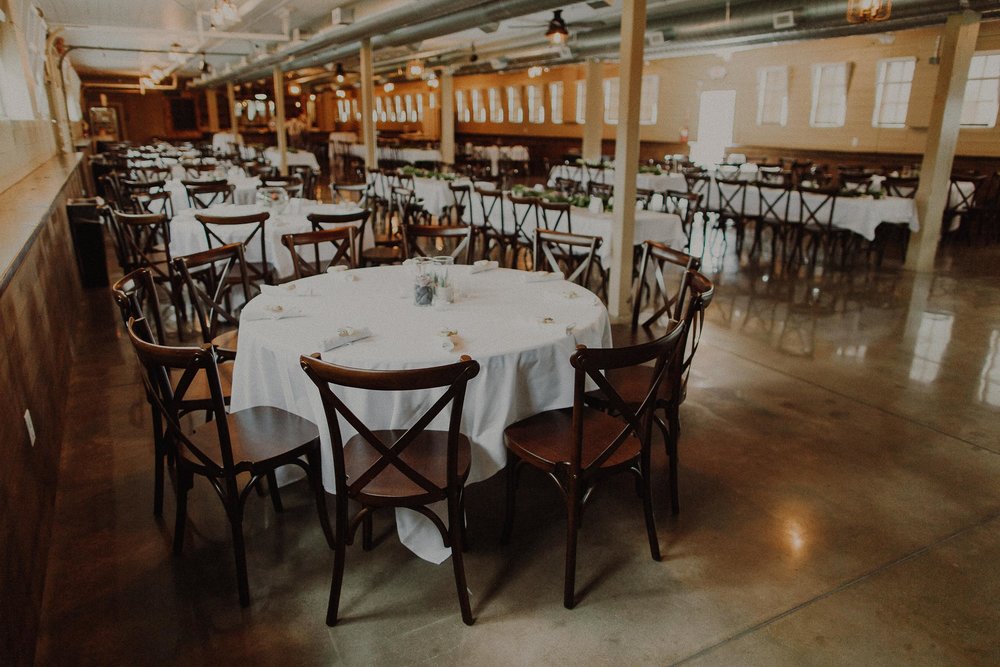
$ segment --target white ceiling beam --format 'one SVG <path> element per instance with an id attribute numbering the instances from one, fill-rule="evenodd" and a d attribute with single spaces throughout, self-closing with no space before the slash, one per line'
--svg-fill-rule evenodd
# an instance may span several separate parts
<path id="1" fill-rule="evenodd" d="M 50 24 L 50 28 L 59 28 L 69 31 L 77 31 L 94 32 L 108 34 L 118 34 L 134 36 L 139 35 L 152 35 L 164 38 L 199 38 L 203 36 L 213 39 L 227 40 L 240 39 L 264 42 L 287 42 L 292 41 L 290 35 L 274 33 L 230 32 L 221 30 L 207 31 L 200 33 L 196 30 L 174 30 L 158 28 L 145 28 L 129 26 L 99 26 L 80 24 Z"/>

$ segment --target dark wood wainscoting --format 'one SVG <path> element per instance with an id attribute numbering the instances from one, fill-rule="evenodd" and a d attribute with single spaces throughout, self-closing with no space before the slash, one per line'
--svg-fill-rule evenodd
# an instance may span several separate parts
<path id="1" fill-rule="evenodd" d="M 23 243 L 23 250 L 5 271 L 0 287 L 0 333 L 4 347 L 0 359 L 0 479 L 0 618 L 0 663 L 31 665 L 33 661 L 56 493 L 64 415 L 72 359 L 71 339 L 82 294 L 72 247 L 65 205 L 65 199 L 83 194 L 79 159 L 56 157 L 0 195 L 0 242 Z M 11 218 L 31 211 L 38 226 L 21 234 L 6 232 L 25 223 Z M 31 413 L 37 439 L 32 447 L 24 419 L 26 409 Z"/>

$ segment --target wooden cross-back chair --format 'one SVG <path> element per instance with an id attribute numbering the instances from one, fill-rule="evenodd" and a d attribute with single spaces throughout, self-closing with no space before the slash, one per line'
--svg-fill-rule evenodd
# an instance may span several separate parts
<path id="1" fill-rule="evenodd" d="M 339 203 L 348 202 L 356 204 L 361 208 L 368 208 L 372 186 L 367 183 L 330 183 L 331 198 L 333 203 Z"/>
<path id="2" fill-rule="evenodd" d="M 225 216 L 209 215 L 205 213 L 198 213 L 194 216 L 202 225 L 208 247 L 212 248 L 229 244 L 233 240 L 222 238 L 219 233 L 221 229 L 247 226 L 242 231 L 242 237 L 238 241 L 246 248 L 250 248 L 253 243 L 259 243 L 260 257 L 259 262 L 247 263 L 247 268 L 253 283 L 262 282 L 270 284 L 273 279 L 273 274 L 269 265 L 267 255 L 268 246 L 266 232 L 266 223 L 271 215 L 266 211 L 237 216 Z"/>
<path id="3" fill-rule="evenodd" d="M 820 247 L 824 248 L 824 262 L 831 262 L 837 246 L 841 243 L 842 263 L 846 262 L 846 242 L 850 231 L 834 227 L 833 220 L 838 194 L 837 188 L 823 188 L 799 186 L 798 190 L 800 209 L 800 219 L 796 228 L 797 240 L 793 254 L 801 261 L 805 254 L 807 241 L 810 248 L 809 271 L 815 270 Z"/>
<path id="4" fill-rule="evenodd" d="M 214 345 L 222 359 L 234 359 L 237 353 L 239 317 L 243 307 L 253 296 L 242 243 L 235 243 L 173 259 L 175 270 L 186 286 L 198 320 L 203 341 Z M 237 295 L 233 289 L 238 286 L 241 293 Z"/>
<path id="5" fill-rule="evenodd" d="M 897 177 L 887 176 L 883 182 L 883 186 L 888 196 L 891 196 L 911 199 L 915 197 L 916 191 L 919 185 L 919 177 Z"/>
<path id="6" fill-rule="evenodd" d="M 439 225 L 403 224 L 404 259 L 419 257 L 431 257 L 445 255 L 452 257 L 459 264 L 471 264 L 474 256 L 474 228 L 470 225 Z M 421 241 L 430 242 L 426 248 L 421 245 Z"/>
<path id="7" fill-rule="evenodd" d="M 698 349 L 705 324 L 705 312 L 713 300 L 715 288 L 711 280 L 698 271 L 691 270 L 688 282 L 688 295 L 679 322 L 684 333 L 675 355 L 669 380 L 662 385 L 656 400 L 656 408 L 664 413 L 665 421 L 654 414 L 654 422 L 661 432 L 668 458 L 668 480 L 670 488 L 672 513 L 677 516 L 679 508 L 678 472 L 679 468 L 678 445 L 681 431 L 679 409 L 686 397 L 689 378 L 693 361 Z M 648 366 L 635 366 L 630 368 L 612 369 L 607 374 L 608 379 L 618 390 L 622 398 L 630 404 L 638 405 L 644 398 L 654 370 Z M 613 413 L 614 409 L 601 388 L 587 393 L 587 404 Z"/>
<path id="8" fill-rule="evenodd" d="M 746 211 L 746 194 L 749 186 L 749 182 L 735 178 L 716 178 L 714 182 L 713 197 L 715 205 L 709 209 L 717 215 L 716 228 L 724 232 L 728 222 L 732 223 L 736 236 L 736 246 L 737 256 L 742 251 L 745 228 L 748 218 Z"/>
<path id="9" fill-rule="evenodd" d="M 647 240 L 642 245 L 642 253 L 633 293 L 631 321 L 628 326 L 612 325 L 612 337 L 616 346 L 628 345 L 653 340 L 663 335 L 668 323 L 680 320 L 685 307 L 691 271 L 700 268 L 700 259 L 655 241 Z"/>
<path id="10" fill-rule="evenodd" d="M 181 162 L 186 177 L 192 179 L 199 179 L 204 178 L 207 174 L 214 173 L 216 170 L 218 165 L 214 163 L 208 164 L 200 162 Z"/>
<path id="11" fill-rule="evenodd" d="M 131 168 L 131 175 L 133 180 L 150 182 L 151 181 L 165 181 L 171 177 L 171 170 L 158 165 L 151 165 L 149 166 L 139 166 Z"/>
<path id="12" fill-rule="evenodd" d="M 573 232 L 572 225 L 571 205 L 567 202 L 553 202 L 542 199 L 538 199 L 537 204 L 541 214 L 541 220 L 545 229 L 552 231 L 563 231 L 571 234 Z"/>
<path id="13" fill-rule="evenodd" d="M 598 181 L 589 181 L 587 185 L 587 194 L 591 197 L 598 197 L 606 204 L 613 197 L 614 191 L 614 185 L 610 183 L 606 183 Z"/>
<path id="14" fill-rule="evenodd" d="M 755 220 L 754 238 L 748 255 L 752 257 L 759 250 L 764 231 L 771 230 L 771 259 L 773 264 L 777 259 L 777 242 L 781 239 L 783 258 L 787 253 L 787 242 L 794 229 L 794 224 L 789 218 L 790 208 L 793 191 L 790 185 L 782 185 L 766 184 L 758 181 L 757 185 L 759 210 Z"/>
<path id="15" fill-rule="evenodd" d="M 319 390 L 330 435 L 336 496 L 335 557 L 326 621 L 329 626 L 337 624 L 347 545 L 352 544 L 358 526 L 363 525 L 363 545 L 366 551 L 372 548 L 372 513 L 379 508 L 407 507 L 428 517 L 441 534 L 444 546 L 451 548 L 456 588 L 463 621 L 470 626 L 473 621 L 463 561 L 464 539 L 464 486 L 470 471 L 471 449 L 470 440 L 459 431 L 467 385 L 479 372 L 479 363 L 463 355 L 458 363 L 424 369 L 372 371 L 341 367 L 321 360 L 318 355 L 300 357 L 301 367 Z M 444 390 L 436 399 L 421 399 L 421 406 L 431 405 L 417 415 L 408 429 L 371 430 L 332 389 L 330 385 L 369 392 L 418 392 L 426 396 L 430 390 Z M 447 431 L 428 431 L 429 424 L 450 405 Z M 426 505 L 441 501 L 447 501 L 448 526 Z M 361 509 L 353 519 L 349 519 L 347 498 L 359 501 Z M 342 421 L 358 433 L 347 439 L 340 426 Z"/>
<path id="16" fill-rule="evenodd" d="M 135 193 L 131 197 L 133 204 L 133 209 L 138 213 L 161 214 L 165 215 L 168 219 L 172 219 L 174 215 L 173 199 L 169 191 L 163 190 L 158 192 Z"/>
<path id="17" fill-rule="evenodd" d="M 293 261 L 293 279 L 297 280 L 301 278 L 324 273 L 329 267 L 344 264 L 352 269 L 356 268 L 354 248 L 356 247 L 356 230 L 354 226 L 347 225 L 337 228 L 283 235 L 280 242 L 288 249 Z M 327 260 L 320 260 L 320 247 L 332 247 L 332 257 Z M 314 258 L 310 260 L 305 258 L 298 249 L 305 246 L 312 246 Z"/>
<path id="18" fill-rule="evenodd" d="M 602 243 L 601 237 L 549 230 L 540 228 L 535 230 L 533 250 L 534 270 L 545 270 L 563 273 L 566 280 L 590 289 L 591 278 L 595 268 L 599 279 L 599 291 L 606 299 L 606 275 L 597 253 Z"/>
<path id="19" fill-rule="evenodd" d="M 520 243 L 530 250 L 533 246 L 533 231 L 540 227 L 539 203 L 540 198 L 531 196 L 518 196 L 508 193 L 507 197 L 512 206 L 512 214 L 514 218 L 515 232 Z"/>
<path id="20" fill-rule="evenodd" d="M 302 177 L 298 174 L 285 176 L 264 176 L 260 177 L 260 188 L 267 187 L 280 187 L 286 190 L 289 197 L 302 197 L 304 185 Z"/>
<path id="21" fill-rule="evenodd" d="M 866 194 L 871 184 L 871 175 L 860 172 L 841 172 L 839 175 L 840 189 L 848 193 Z"/>
<path id="22" fill-rule="evenodd" d="M 356 266 L 360 264 L 359 260 L 365 245 L 365 237 L 368 232 L 369 222 L 372 216 L 372 211 L 363 206 L 359 210 L 342 213 L 325 214 L 317 213 L 307 214 L 306 218 L 311 224 L 313 232 L 349 225 L 355 228 L 355 240 L 352 251 L 352 258 Z"/>
<path id="23" fill-rule="evenodd" d="M 448 221 L 454 224 L 472 224 L 474 218 L 472 206 L 472 199 L 473 185 L 469 183 L 455 184 L 457 183 L 449 183 L 448 187 L 453 199 L 453 203 L 447 215 Z"/>
<path id="24" fill-rule="evenodd" d="M 680 192 L 669 190 L 662 192 L 663 212 L 677 215 L 681 220 L 682 226 L 686 239 L 686 246 L 690 247 L 694 224 L 697 216 L 701 211 L 703 196 L 694 192 Z M 705 222 L 703 218 L 702 231 L 704 237 Z"/>
<path id="25" fill-rule="evenodd" d="M 131 319 L 126 330 L 140 363 L 146 390 L 165 426 L 165 440 L 175 459 L 177 496 L 173 549 L 178 556 L 182 552 L 187 514 L 187 496 L 196 475 L 204 477 L 212 486 L 221 500 L 230 524 L 235 557 L 240 605 L 246 607 L 250 602 L 245 547 L 242 525 L 246 500 L 262 479 L 267 478 L 276 511 L 282 511 L 275 480 L 275 470 L 286 465 L 297 465 L 305 471 L 313 491 L 321 525 L 329 547 L 334 547 L 322 483 L 318 430 L 314 424 L 291 413 L 272 407 L 255 407 L 231 413 L 226 410 L 217 359 L 211 346 L 207 344 L 200 347 L 165 347 L 152 341 L 144 321 Z M 181 424 L 187 396 L 199 376 L 205 377 L 210 393 L 211 422 L 188 434 Z M 178 380 L 171 382 L 171 371 Z"/>
<path id="26" fill-rule="evenodd" d="M 589 164 L 586 161 L 582 166 L 582 180 L 589 182 L 595 182 L 601 184 L 606 184 L 608 168 L 604 162 L 597 164 Z"/>
<path id="27" fill-rule="evenodd" d="M 554 182 L 555 184 L 555 189 L 567 195 L 574 195 L 582 192 L 581 182 L 578 180 L 562 177 L 556 177 Z"/>
<path id="28" fill-rule="evenodd" d="M 316 174 L 310 166 L 306 165 L 296 165 L 291 167 L 292 175 L 298 176 L 301 181 L 301 192 L 300 196 L 307 199 L 316 200 L 316 191 L 317 179 Z M 290 196 L 293 196 L 290 192 Z"/>
<path id="29" fill-rule="evenodd" d="M 507 544 L 512 532 L 518 474 L 525 464 L 544 472 L 557 483 L 561 490 L 567 513 L 567 533 L 563 601 L 565 608 L 573 608 L 576 603 L 575 583 L 578 535 L 583 508 L 596 484 L 607 477 L 627 471 L 637 478 L 636 488 L 641 497 L 650 552 L 653 560 L 661 560 L 651 497 L 651 436 L 657 397 L 664 382 L 668 381 L 672 360 L 682 339 L 683 327 L 674 327 L 664 336 L 654 341 L 624 348 L 587 348 L 581 345 L 569 360 L 575 370 L 572 410 L 551 410 L 520 421 L 506 428 L 504 432 L 508 453 L 507 476 L 507 506 L 502 541 Z M 638 366 L 654 361 L 651 375 L 638 404 L 623 397 L 619 389 L 607 376 L 612 371 Z M 606 395 L 609 410 L 603 411 L 587 406 L 585 391 L 589 382 L 593 382 Z"/>
<path id="30" fill-rule="evenodd" d="M 140 268 L 149 268 L 154 282 L 167 290 L 178 320 L 178 327 L 183 320 L 183 309 L 179 283 L 172 267 L 170 247 L 170 222 L 166 215 L 145 213 L 127 213 L 111 209 L 110 213 L 115 239 L 122 247 L 117 251 L 121 254 L 123 262 L 122 269 L 127 272 Z"/>
<path id="31" fill-rule="evenodd" d="M 203 210 L 217 205 L 234 203 L 235 187 L 226 180 L 209 182 L 189 181 L 182 181 L 186 191 L 190 208 L 197 210 Z"/>
<path id="32" fill-rule="evenodd" d="M 488 258 L 496 247 L 499 252 L 499 262 L 501 266 L 516 266 L 519 242 L 519 236 L 517 232 L 516 215 L 512 209 L 508 209 L 504 203 L 504 193 L 499 188 L 495 189 L 484 188 L 476 186 L 474 192 L 478 195 L 483 223 L 482 232 L 483 239 L 482 258 Z M 508 263 L 508 253 L 511 257 Z"/>
<path id="33" fill-rule="evenodd" d="M 653 197 L 656 193 L 652 189 L 642 188 L 636 188 L 636 203 L 640 206 L 642 210 L 649 210 Z"/>

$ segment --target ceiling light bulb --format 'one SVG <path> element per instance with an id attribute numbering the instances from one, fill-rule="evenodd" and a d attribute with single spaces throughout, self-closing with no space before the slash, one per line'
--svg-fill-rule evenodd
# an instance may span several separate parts
<path id="1" fill-rule="evenodd" d="M 288 89 L 289 94 L 294 95 L 299 95 L 301 92 L 301 87 L 296 84 L 291 84 Z"/>
<path id="2" fill-rule="evenodd" d="M 336 94 L 336 97 L 341 98 L 346 98 L 346 93 L 344 90 L 338 89 L 335 94 Z"/>
<path id="3" fill-rule="evenodd" d="M 257 93 L 253 96 L 256 100 L 263 101 L 267 100 L 267 96 L 268 97 L 266 93 Z"/>
<path id="4" fill-rule="evenodd" d="M 393 91 L 395 87 L 393 82 L 388 82 L 384 84 L 383 89 L 385 93 L 389 93 Z"/>
<path id="5" fill-rule="evenodd" d="M 343 83 L 345 79 L 345 72 L 344 67 L 342 63 L 337 63 L 335 73 L 336 71 L 336 81 L 339 83 Z"/>
<path id="6" fill-rule="evenodd" d="M 569 39 L 569 32 L 565 22 L 562 18 L 562 10 L 554 10 L 553 17 L 549 23 L 545 35 L 552 45 L 562 45 Z"/>
<path id="7" fill-rule="evenodd" d="M 529 78 L 536 78 L 542 75 L 543 71 L 542 67 L 538 66 L 533 66 L 528 69 L 528 74 Z"/>
<path id="8" fill-rule="evenodd" d="M 408 76 L 413 78 L 417 78 L 421 76 L 423 72 L 423 63 L 419 60 L 414 60 L 407 64 Z"/>
<path id="9" fill-rule="evenodd" d="M 439 80 L 436 78 L 432 78 L 427 81 L 427 85 L 431 88 L 437 88 L 439 85 Z"/>

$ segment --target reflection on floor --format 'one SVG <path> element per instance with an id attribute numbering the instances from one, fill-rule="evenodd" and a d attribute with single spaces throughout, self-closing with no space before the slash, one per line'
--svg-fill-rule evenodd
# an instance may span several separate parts
<path id="1" fill-rule="evenodd" d="M 626 479 L 598 488 L 581 533 L 578 580 L 582 598 L 574 611 L 560 605 L 564 523 L 551 484 L 526 474 L 514 536 L 509 547 L 499 546 L 503 482 L 497 477 L 468 489 L 469 551 L 466 563 L 477 625 L 462 626 L 449 568 L 420 561 L 399 545 L 389 515 L 376 520 L 377 549 L 349 548 L 339 627 L 323 625 L 331 562 L 305 488 L 290 487 L 281 516 L 262 497 L 249 500 L 247 536 L 252 607 L 238 606 L 227 523 L 209 486 L 196 484 L 190 505 L 190 538 L 180 559 L 170 556 L 171 522 L 153 520 L 149 415 L 133 360 L 107 293 L 91 292 L 87 318 L 76 333 L 76 362 L 38 657 L 40 663 L 239 660 L 361 664 L 468 663 L 489 664 L 594 663 L 993 663 L 1000 663 L 1000 439 L 1000 287 L 996 279 L 1000 251 L 947 247 L 938 275 L 914 277 L 887 261 L 886 268 L 791 279 L 765 269 L 737 268 L 733 256 L 705 258 L 719 288 L 682 417 L 680 517 L 669 517 L 663 452 L 654 457 L 662 563 L 649 560 L 638 500 Z M 164 515 L 171 516 L 174 496 L 168 491 Z"/>

